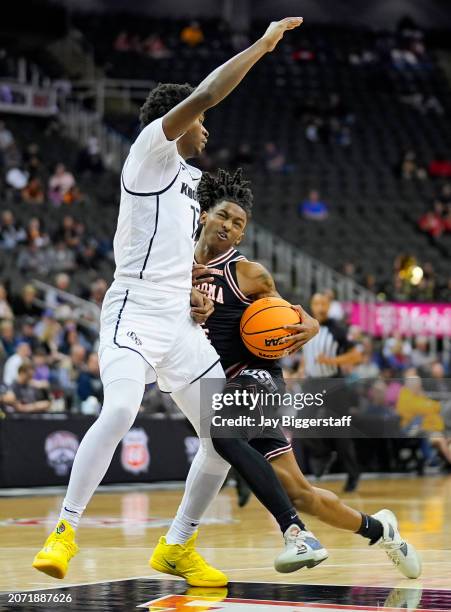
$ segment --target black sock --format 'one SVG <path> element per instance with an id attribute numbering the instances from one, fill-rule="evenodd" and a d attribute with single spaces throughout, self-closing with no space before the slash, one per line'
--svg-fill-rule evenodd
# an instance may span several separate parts
<path id="1" fill-rule="evenodd" d="M 305 531 L 306 527 L 299 517 L 298 517 L 296 509 L 293 506 L 292 508 L 275 517 L 278 523 L 283 535 L 290 526 L 294 524 L 298 526 L 301 530 Z"/>
<path id="2" fill-rule="evenodd" d="M 360 528 L 356 533 L 370 540 L 370 544 L 373 544 L 380 539 L 383 535 L 383 527 L 381 522 L 373 517 L 366 514 L 362 513 L 362 523 Z"/>

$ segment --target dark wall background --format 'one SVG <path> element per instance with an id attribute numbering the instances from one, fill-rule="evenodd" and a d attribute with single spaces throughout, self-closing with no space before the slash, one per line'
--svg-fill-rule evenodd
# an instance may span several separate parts
<path id="1" fill-rule="evenodd" d="M 376 27 L 390 27 L 403 16 L 409 15 L 416 20 L 422 28 L 451 27 L 451 2 L 447 0 L 370 0 L 364 2 L 360 0 L 292 0 L 221 0 L 146 0 L 54 0 L 74 10 L 128 11 L 148 14 L 155 16 L 171 16 L 176 17 L 193 16 L 218 17 L 244 11 L 253 18 L 273 19 L 291 15 L 297 15 L 300 11 L 302 16 L 312 22 L 358 25 L 372 25 Z"/>

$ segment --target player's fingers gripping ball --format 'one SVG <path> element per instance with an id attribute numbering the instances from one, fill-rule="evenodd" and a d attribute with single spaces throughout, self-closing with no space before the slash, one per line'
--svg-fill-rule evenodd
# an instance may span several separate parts
<path id="1" fill-rule="evenodd" d="M 282 342 L 282 339 L 297 332 L 284 329 L 284 325 L 295 325 L 301 322 L 299 313 L 293 309 L 290 303 L 280 298 L 270 297 L 256 300 L 243 313 L 240 324 L 240 331 L 242 340 L 248 350 L 259 357 L 267 359 L 278 359 L 295 349 L 296 342 Z"/>

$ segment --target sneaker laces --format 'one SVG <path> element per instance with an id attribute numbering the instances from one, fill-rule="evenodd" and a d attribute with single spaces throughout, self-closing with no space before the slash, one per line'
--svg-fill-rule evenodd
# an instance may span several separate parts
<path id="1" fill-rule="evenodd" d="M 312 533 L 304 530 L 299 529 L 297 534 L 292 533 L 288 533 L 286 537 L 286 544 L 293 544 L 299 548 L 306 546 L 305 540 L 309 537 L 315 538 Z"/>
<path id="2" fill-rule="evenodd" d="M 383 540 L 380 544 L 385 551 L 387 555 L 390 559 L 395 565 L 399 565 L 400 561 L 399 555 L 397 553 L 404 544 L 402 540 L 398 542 L 393 540 L 391 541 Z"/>
<path id="3" fill-rule="evenodd" d="M 64 547 L 69 554 L 75 554 L 77 548 L 76 544 L 65 539 L 58 538 L 54 538 L 54 539 L 47 544 L 46 543 L 46 548 L 48 548 L 55 549 L 57 545 L 62 546 Z"/>

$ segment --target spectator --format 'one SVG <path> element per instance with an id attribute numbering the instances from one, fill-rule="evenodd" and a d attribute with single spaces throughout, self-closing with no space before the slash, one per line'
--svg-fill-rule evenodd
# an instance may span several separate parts
<path id="1" fill-rule="evenodd" d="M 416 336 L 414 343 L 414 348 L 411 354 L 411 361 L 412 367 L 416 368 L 422 375 L 426 375 L 428 370 L 435 360 L 435 356 L 430 352 L 429 347 L 429 343 L 427 338 L 422 336 Z"/>
<path id="2" fill-rule="evenodd" d="M 71 280 L 68 274 L 62 272 L 57 274 L 54 281 L 55 287 L 48 290 L 45 295 L 45 303 L 47 309 L 56 310 L 62 306 L 70 305 L 70 303 L 65 296 L 62 295 L 58 292 L 70 292 L 70 288 Z"/>
<path id="3" fill-rule="evenodd" d="M 36 336 L 35 331 L 35 320 L 30 317 L 26 317 L 23 321 L 21 329 L 21 333 L 17 336 L 17 343 L 25 343 L 29 344 L 32 353 L 42 348 L 42 344 Z"/>
<path id="4" fill-rule="evenodd" d="M 16 397 L 15 410 L 22 413 L 35 413 L 48 411 L 50 407 L 50 402 L 47 394 L 45 390 L 36 388 L 32 383 L 34 372 L 33 364 L 25 363 L 19 367 L 18 371 L 17 378 L 12 385 L 12 390 Z"/>
<path id="5" fill-rule="evenodd" d="M 440 237 L 444 230 L 443 216 L 442 218 L 444 208 L 442 203 L 437 200 L 434 203 L 434 209 L 425 213 L 419 220 L 418 225 L 420 229 L 424 232 L 428 233 L 431 237 L 436 238 Z"/>
<path id="6" fill-rule="evenodd" d="M 309 193 L 308 199 L 305 200 L 300 204 L 298 209 L 300 214 L 306 219 L 319 221 L 324 220 L 328 217 L 328 208 L 325 202 L 321 201 L 319 193 L 317 190 L 311 190 Z"/>
<path id="7" fill-rule="evenodd" d="M 49 248 L 48 255 L 50 262 L 50 269 L 55 272 L 69 272 L 75 270 L 75 253 L 69 248 L 68 248 L 64 242 L 60 241 Z"/>
<path id="8" fill-rule="evenodd" d="M 347 277 L 352 279 L 355 277 L 356 271 L 356 270 L 354 262 L 348 261 L 343 264 L 342 273 Z"/>
<path id="9" fill-rule="evenodd" d="M 37 289 L 31 284 L 25 284 L 21 290 L 21 294 L 14 299 L 12 305 L 15 316 L 19 317 L 26 316 L 34 318 L 40 317 L 42 313 L 42 308 L 36 303 L 37 295 Z"/>
<path id="10" fill-rule="evenodd" d="M 20 366 L 27 362 L 31 356 L 31 352 L 30 345 L 26 342 L 22 342 L 17 344 L 14 354 L 8 358 L 5 364 L 3 374 L 3 380 L 4 384 L 11 386 L 16 379 Z"/>
<path id="11" fill-rule="evenodd" d="M 357 378 L 363 380 L 372 379 L 378 377 L 380 373 L 380 369 L 375 360 L 372 339 L 365 337 L 359 346 L 362 354 L 362 361 L 354 368 L 353 375 Z M 384 382 L 384 388 L 386 391 L 386 386 Z M 384 402 L 385 400 L 385 394 L 384 396 Z"/>
<path id="12" fill-rule="evenodd" d="M 40 179 L 36 177 L 31 178 L 27 185 L 22 191 L 22 199 L 26 204 L 40 205 L 44 203 L 45 197 L 43 187 Z"/>
<path id="13" fill-rule="evenodd" d="M 61 205 L 62 203 L 69 204 L 76 202 L 79 198 L 80 195 L 76 185 L 75 179 L 72 173 L 67 170 L 64 164 L 60 163 L 56 165 L 54 173 L 49 180 L 49 199 L 57 206 Z"/>
<path id="14" fill-rule="evenodd" d="M 63 219 L 62 223 L 52 239 L 57 242 L 64 242 L 68 248 L 77 248 L 80 243 L 80 237 L 74 217 L 71 215 L 65 215 Z"/>
<path id="15" fill-rule="evenodd" d="M 16 402 L 16 398 L 13 392 L 4 384 L 0 384 L 0 418 L 4 417 L 5 413 L 10 413 L 14 412 L 14 406 Z"/>
<path id="16" fill-rule="evenodd" d="M 402 160 L 400 164 L 399 173 L 401 179 L 407 180 L 411 180 L 415 178 L 422 180 L 425 180 L 427 177 L 427 173 L 425 168 L 418 165 L 415 152 L 409 149 L 404 155 Z"/>
<path id="17" fill-rule="evenodd" d="M 128 32 L 124 30 L 119 33 L 116 38 L 113 44 L 114 50 L 120 52 L 127 52 L 131 50 Z"/>
<path id="18" fill-rule="evenodd" d="M 94 303 L 101 308 L 108 286 L 107 282 L 103 279 L 99 278 L 91 284 L 89 300 Z"/>
<path id="19" fill-rule="evenodd" d="M 85 347 L 80 344 L 75 344 L 71 346 L 70 355 L 62 357 L 58 371 L 57 377 L 58 379 L 58 383 L 63 389 L 66 394 L 70 396 L 74 392 L 80 374 L 83 370 L 85 366 L 86 352 Z"/>
<path id="20" fill-rule="evenodd" d="M 34 371 L 33 376 L 33 387 L 41 389 L 50 389 L 50 369 L 48 364 L 49 358 L 46 352 L 43 348 L 40 348 L 34 353 L 33 358 Z"/>
<path id="21" fill-rule="evenodd" d="M 47 275 L 51 268 L 51 262 L 49 258 L 47 250 L 38 248 L 36 244 L 30 243 L 26 249 L 20 252 L 17 261 L 17 266 L 19 270 L 26 274 L 31 273 L 42 275 Z"/>
<path id="22" fill-rule="evenodd" d="M 2 249 L 9 250 L 14 249 L 17 245 L 26 241 L 27 233 L 23 227 L 15 221 L 13 214 L 10 210 L 6 210 L 1 213 L 0 232 L 0 246 Z"/>
<path id="23" fill-rule="evenodd" d="M 9 320 L 3 320 L 0 324 L 0 358 L 2 359 L 11 357 L 15 352 L 16 342 L 14 326 L 13 322 Z"/>
<path id="24" fill-rule="evenodd" d="M 2 284 L 0 284 L 0 320 L 14 320 L 14 315 L 10 305 L 9 305 L 7 292 L 5 286 Z"/>
<path id="25" fill-rule="evenodd" d="M 377 417 L 383 419 L 390 419 L 394 417 L 395 411 L 387 403 L 385 397 L 387 388 L 386 383 L 382 380 L 376 380 L 369 391 L 369 402 L 366 406 L 363 412 L 365 415 Z"/>
<path id="26" fill-rule="evenodd" d="M 40 155 L 39 145 L 35 143 L 30 143 L 27 147 L 24 154 L 24 158 L 25 166 L 31 178 L 38 177 L 44 173 L 44 169 Z"/>
<path id="27" fill-rule="evenodd" d="M 411 362 L 412 346 L 408 340 L 404 340 L 400 334 L 394 334 L 393 336 L 385 340 L 383 347 L 383 356 L 388 366 L 396 371 L 402 371 L 411 366 Z"/>
<path id="28" fill-rule="evenodd" d="M 103 401 L 103 389 L 100 377 L 98 354 L 94 352 L 89 354 L 86 370 L 82 370 L 79 375 L 77 383 L 77 391 L 79 399 L 83 402 L 89 398 L 94 396 L 98 401 L 100 407 Z"/>
<path id="29" fill-rule="evenodd" d="M 416 436 L 420 433 L 427 432 L 440 432 L 444 430 L 444 424 L 441 414 L 441 407 L 440 403 L 427 397 L 423 389 L 421 378 L 416 373 L 415 369 L 406 370 L 404 385 L 400 392 L 397 403 L 396 408 L 401 418 L 401 425 L 407 435 Z"/>
<path id="30" fill-rule="evenodd" d="M 190 24 L 183 28 L 180 34 L 180 40 L 184 43 L 190 47 L 194 48 L 201 44 L 204 40 L 204 35 L 199 23 L 196 21 L 192 21 Z"/>
<path id="31" fill-rule="evenodd" d="M 52 356 L 52 358 L 57 359 L 59 355 L 58 347 L 60 343 L 62 334 L 62 330 L 61 326 L 55 318 L 52 309 L 46 309 L 43 314 L 41 320 L 36 324 L 35 331 L 36 335 L 44 346 L 48 354 Z"/>
<path id="32" fill-rule="evenodd" d="M 291 166 L 287 165 L 286 160 L 285 154 L 272 142 L 265 143 L 263 161 L 265 170 L 270 173 L 287 173 L 292 170 Z"/>
<path id="33" fill-rule="evenodd" d="M 77 163 L 77 168 L 79 172 L 90 172 L 98 175 L 104 171 L 104 167 L 100 152 L 100 146 L 97 137 L 91 136 L 88 140 L 86 147 L 80 151 Z"/>
<path id="34" fill-rule="evenodd" d="M 45 199 L 43 186 L 40 179 L 35 177 L 35 178 L 30 179 L 27 186 L 22 190 L 22 200 L 27 204 L 43 204 Z"/>
<path id="35" fill-rule="evenodd" d="M 8 129 L 3 121 L 0 121 L 0 153 L 7 150 L 11 146 L 14 144 L 14 138 L 10 130 Z"/>
<path id="36" fill-rule="evenodd" d="M 330 302 L 329 312 L 328 314 L 329 318 L 334 320 L 339 321 L 343 320 L 345 315 L 343 307 L 339 301 L 336 298 L 335 292 L 331 289 L 328 289 L 323 292 L 329 298 Z"/>
<path id="37" fill-rule="evenodd" d="M 40 249 L 40 248 L 45 247 L 49 244 L 49 236 L 42 231 L 41 224 L 40 220 L 36 217 L 34 217 L 29 220 L 27 227 L 27 235 L 28 243 L 33 245 Z"/>
<path id="38" fill-rule="evenodd" d="M 161 37 L 158 33 L 151 33 L 143 42 L 143 52 L 150 57 L 154 59 L 161 59 L 173 56 L 171 52 L 167 47 Z"/>
<path id="39" fill-rule="evenodd" d="M 77 266 L 83 269 L 96 271 L 98 269 L 101 258 L 98 251 L 98 244 L 95 239 L 91 238 L 84 244 L 82 244 L 81 248 L 77 254 Z"/>

